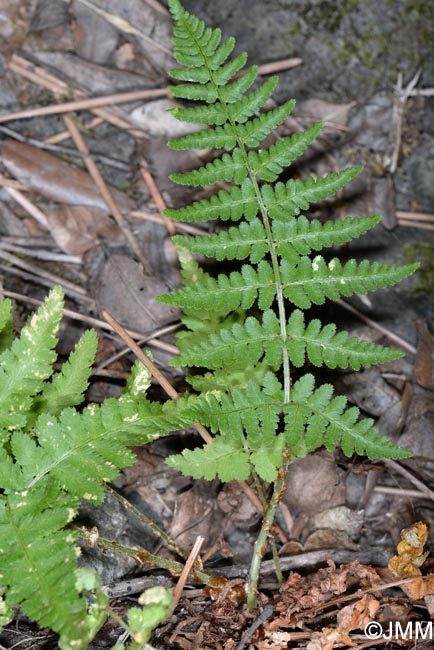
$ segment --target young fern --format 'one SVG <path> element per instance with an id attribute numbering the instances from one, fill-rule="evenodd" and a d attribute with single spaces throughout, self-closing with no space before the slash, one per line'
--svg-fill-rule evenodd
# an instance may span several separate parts
<path id="1" fill-rule="evenodd" d="M 415 265 L 400 266 L 351 260 L 342 266 L 337 257 L 328 262 L 320 255 L 310 258 L 310 253 L 356 238 L 379 223 L 380 217 L 353 217 L 326 223 L 300 215 L 311 203 L 334 195 L 361 170 L 355 167 L 321 177 L 276 182 L 280 173 L 310 145 L 321 130 L 321 123 L 279 141 L 267 148 L 252 149 L 284 121 L 294 107 L 294 101 L 257 116 L 278 82 L 275 76 L 247 94 L 257 76 L 257 66 L 234 78 L 247 61 L 244 53 L 228 61 L 235 43 L 233 38 L 221 43 L 221 30 L 207 28 L 201 20 L 185 11 L 178 0 L 168 0 L 174 20 L 174 58 L 184 67 L 170 71 L 172 78 L 186 83 L 169 87 L 175 97 L 206 102 L 195 107 L 177 108 L 171 112 L 181 120 L 208 125 L 202 130 L 169 142 L 171 149 L 208 147 L 227 150 L 213 161 L 194 171 L 171 175 L 174 182 L 195 186 L 212 184 L 222 180 L 232 183 L 232 187 L 182 208 L 165 210 L 168 217 L 185 221 L 216 219 L 240 221 L 238 225 L 208 237 L 175 236 L 177 245 L 192 252 L 224 260 L 247 260 L 239 270 L 213 278 L 203 272 L 176 292 L 160 297 L 160 301 L 181 306 L 193 331 L 179 338 L 180 355 L 174 363 L 212 370 L 205 381 L 211 390 L 191 399 L 188 408 L 216 434 L 213 444 L 169 459 L 171 465 L 192 476 L 228 480 L 248 477 L 252 467 L 263 479 L 274 480 L 285 459 L 302 456 L 324 445 L 330 450 L 341 444 L 346 455 L 366 453 L 370 458 L 403 457 L 409 454 L 378 434 L 370 419 L 359 422 L 357 408 L 346 409 L 344 397 L 333 398 L 330 385 L 315 389 L 313 376 L 308 372 L 292 384 L 291 369 L 304 367 L 306 356 L 313 366 L 361 368 L 400 357 L 400 352 L 362 341 L 316 319 L 306 323 L 302 310 L 334 299 L 391 285 L 414 272 Z M 213 321 L 208 336 L 197 337 L 198 316 Z M 219 386 L 227 376 L 227 390 L 212 390 L 213 373 Z M 247 313 L 252 308 L 263 313 L 260 318 Z M 239 384 L 234 388 L 234 370 Z"/>
<path id="2" fill-rule="evenodd" d="M 96 349 L 96 332 L 85 333 L 61 371 L 54 374 L 56 335 L 62 313 L 63 299 L 60 289 L 54 289 L 41 308 L 33 314 L 17 339 L 0 353 L 0 585 L 6 589 L 6 601 L 9 606 L 20 605 L 24 613 L 41 625 L 50 627 L 60 635 L 59 647 L 63 650 L 83 650 L 107 617 L 107 598 L 99 589 L 88 595 L 81 584 L 84 575 L 74 567 L 77 554 L 74 544 L 77 534 L 68 525 L 77 513 L 82 498 L 100 504 L 104 496 L 104 483 L 114 479 L 121 468 L 135 461 L 129 446 L 143 444 L 181 426 L 190 425 L 191 421 L 171 412 L 171 407 L 149 402 L 143 394 L 150 374 L 142 365 L 135 365 L 125 393 L 118 399 L 107 399 L 100 405 L 91 404 L 79 412 L 72 407 L 82 403 Z M 11 327 L 11 301 L 2 301 L 0 305 L 0 325 L 9 343 Z M 84 594 L 90 596 L 93 605 L 89 606 Z"/>
<path id="3" fill-rule="evenodd" d="M 294 382 L 290 371 L 303 367 L 308 359 L 313 366 L 361 368 L 401 357 L 401 352 L 362 341 L 316 319 L 306 323 L 302 310 L 358 292 L 363 293 L 391 285 L 413 273 L 417 265 L 401 266 L 350 260 L 343 266 L 336 257 L 327 262 L 322 255 L 309 256 L 326 247 L 342 244 L 360 236 L 378 223 L 381 217 L 354 217 L 323 223 L 299 213 L 313 203 L 333 196 L 362 170 L 354 167 L 320 177 L 279 182 L 279 175 L 314 141 L 322 127 L 322 123 L 280 140 L 265 149 L 260 143 L 287 119 L 295 104 L 292 100 L 261 114 L 279 79 L 272 77 L 248 93 L 258 74 L 256 65 L 241 73 L 247 59 L 245 52 L 229 60 L 235 44 L 233 37 L 221 42 L 221 29 L 211 29 L 183 8 L 179 0 L 168 0 L 174 23 L 174 57 L 181 66 L 169 73 L 180 84 L 169 87 L 175 97 L 202 103 L 171 111 L 180 120 L 205 125 L 203 129 L 169 142 L 171 149 L 204 148 L 223 150 L 214 160 L 193 171 L 170 176 L 174 182 L 198 187 L 224 181 L 232 186 L 182 208 L 165 210 L 169 218 L 190 222 L 220 219 L 240 223 L 209 237 L 175 236 L 184 270 L 184 287 L 159 299 L 184 309 L 184 324 L 190 329 L 179 336 L 180 355 L 173 363 L 210 370 L 204 375 L 188 374 L 187 379 L 200 394 L 178 403 L 182 410 L 209 427 L 215 435 L 212 444 L 168 458 L 170 465 L 197 478 L 245 479 L 253 472 L 266 481 L 274 482 L 274 489 L 253 554 L 248 595 L 249 608 L 255 605 L 259 566 L 274 515 L 282 493 L 288 460 L 305 455 L 324 445 L 330 451 L 340 444 L 347 457 L 355 452 L 374 458 L 402 458 L 410 454 L 379 434 L 371 419 L 359 420 L 358 408 L 347 408 L 345 397 L 333 397 L 331 385 L 316 387 L 313 374 L 298 372 Z M 240 270 L 214 277 L 200 270 L 187 251 L 221 260 L 243 260 Z"/>

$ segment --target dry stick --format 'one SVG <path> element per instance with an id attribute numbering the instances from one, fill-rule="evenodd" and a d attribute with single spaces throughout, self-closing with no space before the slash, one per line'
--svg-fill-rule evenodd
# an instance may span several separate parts
<path id="1" fill-rule="evenodd" d="M 304 62 L 301 58 L 287 58 L 289 59 L 284 59 L 270 63 L 261 65 L 258 68 L 258 74 L 262 76 L 284 71 L 300 65 Z"/>
<path id="2" fill-rule="evenodd" d="M 155 378 L 169 397 L 174 400 L 177 400 L 180 396 L 163 374 L 147 356 L 143 352 L 120 324 L 107 312 L 104 309 L 101 314 L 135 354 L 140 361 L 145 365 Z M 206 429 L 199 422 L 193 425 L 203 439 L 208 444 L 212 444 L 213 440 L 212 437 Z"/>
<path id="3" fill-rule="evenodd" d="M 46 138 L 43 140 L 48 144 L 57 144 L 71 138 L 71 133 L 67 130 L 66 130 Z M 88 122 L 84 123 L 83 128 L 85 131 L 89 131 L 93 129 L 103 123 L 105 121 L 100 117 L 96 117 Z"/>
<path id="4" fill-rule="evenodd" d="M 175 609 L 178 603 L 183 591 L 186 582 L 199 554 L 204 541 L 204 537 L 198 536 L 189 555 L 187 559 L 183 570 L 181 574 L 174 590 L 173 597 L 173 601 L 172 614 Z"/>
<path id="5" fill-rule="evenodd" d="M 17 181 L 8 178 L 0 174 L 0 186 L 3 187 L 10 189 L 14 189 L 20 191 L 26 191 L 27 189 L 24 185 Z"/>
<path id="6" fill-rule="evenodd" d="M 141 163 L 140 170 L 143 178 L 148 188 L 160 214 L 162 220 L 170 236 L 176 235 L 176 228 L 174 222 L 167 218 L 164 214 L 164 210 L 166 207 L 165 203 L 153 178 L 151 174 L 146 167 L 144 162 Z"/>
<path id="7" fill-rule="evenodd" d="M 176 323 L 165 327 L 161 328 L 157 330 L 150 336 L 144 337 L 138 340 L 137 343 L 140 346 L 146 343 L 151 338 L 156 338 L 162 336 L 179 328 L 181 323 Z M 130 352 L 130 347 L 125 347 L 117 353 L 109 357 L 99 364 L 92 372 L 92 374 L 96 373 L 105 368 L 109 365 L 121 358 Z M 175 355 L 180 351 L 174 346 L 172 351 Z"/>
<path id="8" fill-rule="evenodd" d="M 22 207 L 41 225 L 45 228 L 48 228 L 48 220 L 46 216 L 40 209 L 33 205 L 31 201 L 26 198 L 21 192 L 8 186 L 7 190 L 11 197 Z"/>
<path id="9" fill-rule="evenodd" d="M 341 299 L 334 300 L 334 302 L 356 316 L 371 327 L 382 333 L 385 337 L 395 344 L 396 344 L 412 354 L 416 354 L 417 351 L 415 347 L 403 339 L 377 323 L 365 315 L 350 304 Z"/>
<path id="10" fill-rule="evenodd" d="M 63 311 L 64 316 L 87 324 L 88 325 L 102 329 L 106 331 L 113 332 L 113 328 L 105 321 L 83 315 L 75 311 L 65 308 Z M 171 345 L 153 338 L 154 334 L 145 337 L 143 333 L 139 333 L 134 331 L 128 330 L 128 334 L 133 338 L 138 340 L 143 339 L 151 346 L 162 349 L 172 354 L 176 354 L 178 349 Z M 41 306 L 44 302 L 22 294 L 2 289 L 0 293 L 5 296 L 20 301 L 26 302 L 35 306 Z"/>
<path id="11" fill-rule="evenodd" d="M 95 162 L 92 159 L 84 157 L 84 162 L 101 195 L 109 208 L 116 221 L 137 257 L 143 264 L 145 271 L 149 271 L 149 263 L 139 245 L 135 237 L 129 228 L 127 222 L 121 213 L 114 200 Z M 88 148 L 79 130 L 71 118 L 65 116 L 64 119 L 66 125 L 71 134 L 75 144 L 80 152 L 85 154 L 89 154 Z"/>
<path id="12" fill-rule="evenodd" d="M 21 246 L 6 241 L 2 238 L 0 241 L 0 249 L 21 254 L 30 257 L 46 261 L 59 262 L 63 264 L 81 264 L 82 262 L 81 258 L 76 256 L 70 255 L 63 253 L 54 253 L 49 251 Z"/>
<path id="13" fill-rule="evenodd" d="M 125 93 L 121 93 L 87 99 L 83 99 L 65 103 L 30 109 L 0 115 L 0 122 L 4 122 L 12 120 L 28 118 L 39 116 L 52 115 L 71 112 L 75 111 L 92 109 L 109 105 L 129 102 L 156 97 L 167 96 L 170 92 L 165 88 L 149 89 Z"/>
<path id="14" fill-rule="evenodd" d="M 374 492 L 382 493 L 387 494 L 401 498 L 404 497 L 423 499 L 427 499 L 432 500 L 432 497 L 429 496 L 420 491 L 416 490 L 397 488 L 389 486 L 381 485 L 376 485 L 373 489 Z"/>
<path id="15" fill-rule="evenodd" d="M 434 223 L 429 224 L 429 223 L 422 222 L 418 222 L 411 219 L 410 220 L 402 218 L 398 220 L 398 224 L 401 226 L 406 227 L 404 226 L 410 227 L 417 228 L 429 231 L 433 231 L 434 229 Z"/>
<path id="16" fill-rule="evenodd" d="M 69 86 L 52 74 L 47 72 L 42 68 L 35 66 L 25 59 L 14 54 L 8 65 L 10 70 L 55 93 L 63 95 L 68 95 L 71 91 Z M 141 129 L 134 128 L 134 124 L 127 114 L 115 108 L 108 108 L 94 108 L 90 110 L 103 121 L 106 121 L 117 127 L 128 131 L 133 136 L 139 138 L 143 138 L 147 136 Z M 73 89 L 72 92 L 76 99 L 86 101 L 86 94 L 82 91 Z"/>
<path id="17" fill-rule="evenodd" d="M 384 462 L 388 469 L 396 472 L 400 474 L 407 479 L 416 487 L 428 498 L 434 502 L 434 492 L 408 470 L 397 462 L 393 460 L 385 460 Z"/>
<path id="18" fill-rule="evenodd" d="M 17 268 L 32 273 L 35 279 L 41 278 L 49 282 L 49 286 L 54 286 L 58 284 L 62 286 L 65 293 L 81 301 L 89 302 L 94 305 L 94 300 L 86 295 L 86 293 L 82 287 L 75 285 L 71 282 L 51 273 L 12 254 L 0 249 L 0 258 L 13 265 L 15 272 Z"/>
<path id="19" fill-rule="evenodd" d="M 410 221 L 425 221 L 429 222 L 434 223 L 434 214 L 421 212 L 416 212 L 396 210 L 396 216 L 399 222 L 402 219 Z"/>

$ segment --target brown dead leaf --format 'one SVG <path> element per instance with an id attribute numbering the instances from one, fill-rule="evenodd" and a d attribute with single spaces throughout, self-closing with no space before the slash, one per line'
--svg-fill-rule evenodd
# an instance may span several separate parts
<path id="1" fill-rule="evenodd" d="M 84 171 L 67 163 L 52 154 L 27 144 L 13 141 L 7 141 L 0 146 L 0 157 L 2 162 L 11 175 L 28 188 L 37 192 L 46 198 L 71 205 L 84 205 L 107 210 L 107 207 L 92 178 Z M 112 187 L 111 192 L 114 199 L 120 209 L 126 211 L 130 210 L 132 205 L 128 197 Z"/>
<path id="2" fill-rule="evenodd" d="M 401 585 L 402 590 L 406 593 L 409 598 L 414 601 L 419 600 L 428 596 L 434 595 L 434 575 L 429 575 L 427 576 L 421 576 L 416 578 L 405 584 Z"/>
<path id="3" fill-rule="evenodd" d="M 421 572 L 420 568 L 423 564 L 428 554 L 423 552 L 423 550 L 428 538 L 428 531 L 427 526 L 420 521 L 413 524 L 409 527 L 401 531 L 401 541 L 397 547 L 398 555 L 393 557 L 389 562 L 389 568 L 397 577 L 404 578 L 410 576 L 420 576 Z"/>
<path id="4" fill-rule="evenodd" d="M 434 335 L 429 331 L 427 323 L 421 320 L 415 320 L 415 326 L 419 336 L 419 341 L 417 355 L 415 365 L 415 378 L 418 384 L 423 387 L 434 390 Z"/>
<path id="5" fill-rule="evenodd" d="M 53 238 L 62 250 L 72 255 L 80 256 L 97 244 L 103 239 L 107 240 L 120 235 L 120 229 L 108 216 L 106 211 L 96 207 L 59 205 L 54 207 L 45 208 L 44 213 L 47 218 L 49 230 Z"/>
<path id="6" fill-rule="evenodd" d="M 335 104 L 316 98 L 314 98 L 298 103 L 296 115 L 306 116 L 310 117 L 317 121 L 329 121 L 343 125 L 347 125 L 349 116 L 349 112 L 353 106 L 353 102 L 346 104 Z"/>
<path id="7" fill-rule="evenodd" d="M 98 260 L 91 272 L 91 283 L 94 296 L 100 310 L 106 310 L 123 325 L 128 328 L 145 334 L 179 319 L 181 313 L 178 308 L 155 301 L 156 296 L 167 293 L 168 287 L 165 281 L 161 277 L 145 275 L 142 265 L 124 254 L 113 254 L 105 255 L 103 250 L 95 249 L 89 254 Z"/>
<path id="8" fill-rule="evenodd" d="M 369 594 L 365 594 L 360 600 L 355 603 L 344 607 L 337 615 L 337 629 L 343 642 L 347 643 L 350 641 L 348 636 L 351 631 L 355 629 L 363 630 L 366 625 L 373 619 L 380 606 L 380 602 Z"/>
<path id="9" fill-rule="evenodd" d="M 28 30 L 30 32 L 38 31 L 52 28 L 67 22 L 68 18 L 68 6 L 66 3 L 55 0 L 37 0 L 36 4 Z"/>
<path id="10" fill-rule="evenodd" d="M 222 529 L 223 521 L 221 517 L 216 516 L 216 504 L 215 497 L 210 486 L 203 481 L 197 481 L 191 489 L 177 496 L 174 517 L 170 527 L 169 533 L 172 538 L 185 549 L 190 549 L 197 537 L 199 535 L 205 538 L 204 549 L 212 546 Z"/>
<path id="11" fill-rule="evenodd" d="M 83 58 L 95 63 L 106 64 L 115 50 L 119 36 L 118 30 L 114 26 L 93 10 L 79 1 L 76 0 L 72 2 L 71 9 L 77 21 L 79 41 L 77 49 L 77 53 Z"/>

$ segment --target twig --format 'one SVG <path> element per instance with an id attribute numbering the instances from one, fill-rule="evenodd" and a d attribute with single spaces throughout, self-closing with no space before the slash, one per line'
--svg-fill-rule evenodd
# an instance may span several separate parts
<path id="1" fill-rule="evenodd" d="M 417 228 L 429 231 L 434 231 L 434 224 L 431 224 L 423 222 L 418 222 L 411 219 L 409 220 L 401 218 L 398 222 L 399 226 L 406 227 L 404 226 L 410 227 Z"/>
<path id="2" fill-rule="evenodd" d="M 198 536 L 188 557 L 183 570 L 175 587 L 173 594 L 173 601 L 172 614 L 176 607 L 182 594 L 185 585 L 189 575 L 192 570 L 197 558 L 199 554 L 204 541 L 204 537 Z"/>
<path id="3" fill-rule="evenodd" d="M 427 499 L 432 500 L 432 498 L 420 491 L 416 490 L 397 488 L 389 486 L 381 485 L 376 485 L 372 490 L 379 493 L 388 494 L 401 498 L 406 497 L 410 498 Z"/>
<path id="4" fill-rule="evenodd" d="M 400 474 L 407 479 L 425 495 L 430 500 L 434 501 L 434 492 L 419 479 L 413 475 L 410 471 L 395 461 L 387 458 L 384 462 L 386 466 L 389 470 L 395 471 Z"/>
<path id="5" fill-rule="evenodd" d="M 242 650 L 244 647 L 252 637 L 258 628 L 273 614 L 274 610 L 274 605 L 267 605 L 261 613 L 250 627 L 244 634 L 241 640 L 236 649 L 237 650 Z"/>
<path id="6" fill-rule="evenodd" d="M 410 221 L 424 221 L 434 223 L 434 214 L 428 213 L 396 210 L 396 216 L 399 222 L 402 219 Z"/>
<path id="7" fill-rule="evenodd" d="M 76 298 L 90 302 L 93 304 L 94 300 L 88 297 L 85 290 L 81 287 L 73 284 L 73 283 L 47 271 L 12 254 L 6 251 L 0 249 L 0 258 L 19 268 L 30 272 L 36 276 L 50 281 L 54 287 L 54 285 L 59 284 L 64 288 L 65 292 Z"/>
<path id="8" fill-rule="evenodd" d="M 434 96 L 434 88 L 423 88 L 419 89 L 414 89 L 409 92 L 409 96 L 421 96 L 430 97 Z"/>
<path id="9" fill-rule="evenodd" d="M 179 562 L 168 559 L 152 554 L 142 547 L 129 548 L 117 542 L 111 541 L 99 536 L 95 539 L 92 533 L 83 527 L 74 526 L 81 534 L 89 545 L 93 546 L 97 545 L 103 549 L 113 551 L 132 558 L 141 564 L 148 563 L 155 567 L 166 569 L 173 575 L 181 575 L 185 567 Z M 193 580 L 205 584 L 212 584 L 213 578 L 203 571 L 192 568 L 191 573 Z"/>
<path id="10" fill-rule="evenodd" d="M 67 155 L 68 156 L 84 158 L 86 157 L 94 160 L 98 160 L 107 165 L 123 171 L 130 171 L 130 166 L 122 162 L 101 154 L 85 154 L 77 152 L 76 150 L 68 147 L 63 147 L 58 145 L 52 144 L 29 137 L 26 137 L 19 133 L 7 127 L 0 126 L 0 132 L 4 133 L 10 137 L 20 142 L 31 145 L 39 149 L 50 151 Z"/>
<path id="11" fill-rule="evenodd" d="M 149 89 L 125 93 L 121 93 L 88 99 L 84 99 L 58 104 L 9 113 L 0 115 L 0 122 L 5 122 L 13 120 L 30 118 L 38 116 L 42 116 L 59 114 L 82 110 L 86 110 L 115 104 L 131 102 L 156 97 L 166 96 L 169 94 L 167 89 L 163 88 Z"/>
<path id="12" fill-rule="evenodd" d="M 356 316 L 371 327 L 382 333 L 385 337 L 393 343 L 396 344 L 412 354 L 416 354 L 417 351 L 415 347 L 397 335 L 377 323 L 365 315 L 347 302 L 341 299 L 334 300 L 334 302 Z"/>
<path id="13" fill-rule="evenodd" d="M 88 158 L 84 158 L 84 162 L 100 193 L 116 221 L 137 257 L 142 262 L 145 272 L 149 272 L 149 263 L 139 245 L 134 235 L 129 228 L 127 222 L 116 204 L 111 193 L 94 161 Z M 71 118 L 64 116 L 64 120 L 80 153 L 88 154 L 89 150 L 79 130 Z"/>
<path id="14" fill-rule="evenodd" d="M 31 201 L 26 198 L 20 191 L 11 187 L 8 187 L 7 190 L 10 196 L 34 218 L 39 224 L 48 229 L 48 220 L 46 216 L 40 209 L 33 205 Z"/>
<path id="15" fill-rule="evenodd" d="M 71 138 L 71 133 L 67 130 L 66 130 L 45 138 L 44 142 L 48 144 L 57 144 Z M 88 131 L 93 129 L 103 123 L 105 121 L 100 117 L 94 117 L 93 119 L 83 125 L 83 130 Z"/>
<path id="16" fill-rule="evenodd" d="M 164 210 L 166 207 L 165 203 L 153 178 L 151 174 L 143 162 L 140 167 L 141 174 L 149 190 L 159 212 L 162 220 L 170 236 L 176 235 L 176 228 L 174 222 L 166 217 L 164 214 Z"/>
<path id="17" fill-rule="evenodd" d="M 389 172 L 393 174 L 396 170 L 398 165 L 402 136 L 402 124 L 405 106 L 408 99 L 409 95 L 414 89 L 420 77 L 421 70 L 418 70 L 405 89 L 402 88 L 402 73 L 399 72 L 395 93 L 392 116 L 391 133 L 391 153 L 386 152 L 383 162 L 384 167 L 388 168 Z"/>
<path id="18" fill-rule="evenodd" d="M 176 232 L 183 232 L 187 234 L 198 236 L 208 236 L 209 233 L 197 227 L 187 224 L 179 222 L 173 223 Z M 133 211 L 130 213 L 131 217 L 137 218 L 156 223 L 164 223 L 161 215 L 154 214 L 142 211 Z"/>
<path id="19" fill-rule="evenodd" d="M 101 314 L 124 341 L 137 357 L 148 369 L 161 386 L 168 396 L 173 400 L 177 400 L 180 396 L 167 379 L 155 365 L 143 352 L 120 324 L 107 312 L 104 309 Z M 199 422 L 193 425 L 206 443 L 212 444 L 212 437 L 206 429 Z"/>
<path id="20" fill-rule="evenodd" d="M 44 260 L 44 261 L 59 262 L 63 264 L 81 264 L 82 261 L 80 257 L 75 256 L 62 253 L 54 253 L 54 252 L 20 246 L 10 243 L 2 238 L 0 241 L 0 249 L 21 254 L 22 255 L 26 255 L 33 258 Z"/>
<path id="21" fill-rule="evenodd" d="M 2 187 L 14 189 L 20 191 L 26 191 L 26 186 L 25 186 L 19 182 L 8 178 L 0 174 L 0 186 Z"/>
<path id="22" fill-rule="evenodd" d="M 141 346 L 146 343 L 151 339 L 160 337 L 179 328 L 181 323 L 176 323 L 157 330 L 151 335 L 140 339 L 136 343 Z M 96 373 L 113 363 L 127 354 L 131 351 L 129 347 L 125 347 L 117 353 L 109 357 L 99 364 L 92 372 L 92 374 Z M 173 349 L 170 351 L 174 354 L 178 354 L 180 352 L 176 346 L 169 346 Z"/>
<path id="23" fill-rule="evenodd" d="M 284 71 L 298 66 L 302 64 L 303 60 L 300 58 L 287 58 L 289 59 L 284 59 L 270 63 L 258 66 L 258 74 L 262 76 Z"/>

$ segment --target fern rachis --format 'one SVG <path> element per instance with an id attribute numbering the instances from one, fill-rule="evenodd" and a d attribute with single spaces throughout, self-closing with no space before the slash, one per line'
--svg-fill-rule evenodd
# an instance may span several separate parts
<path id="1" fill-rule="evenodd" d="M 168 0 L 174 20 L 174 57 L 180 66 L 169 74 L 181 84 L 171 87 L 173 96 L 202 104 L 172 111 L 178 119 L 204 125 L 203 129 L 168 143 L 174 150 L 205 147 L 224 151 L 212 161 L 193 171 L 172 175 L 172 181 L 196 187 L 224 181 L 232 186 L 182 208 L 165 210 L 168 217 L 185 221 L 223 220 L 239 223 L 209 237 L 175 237 L 183 259 L 184 287 L 160 300 L 183 307 L 188 330 L 179 336 L 180 355 L 173 363 L 210 369 L 202 378 L 196 374 L 186 378 L 203 393 L 179 405 L 216 433 L 213 444 L 169 458 L 169 463 L 187 474 L 210 479 L 217 475 L 223 480 L 246 478 L 253 471 L 267 481 L 277 481 L 257 544 L 252 566 L 249 605 L 253 605 L 259 558 L 283 486 L 285 459 L 302 456 L 324 445 L 330 450 L 340 443 L 347 456 L 355 452 L 373 457 L 404 457 L 409 454 L 378 434 L 371 420 L 360 420 L 357 408 L 347 408 L 344 397 L 333 397 L 329 384 L 315 388 L 313 374 L 306 373 L 293 383 L 290 369 L 303 367 L 307 357 L 314 366 L 351 367 L 355 369 L 402 356 L 396 351 L 362 341 L 316 319 L 306 323 L 302 312 L 313 304 L 389 286 L 411 274 L 416 265 L 400 266 L 351 260 L 343 266 L 336 257 L 327 263 L 322 255 L 309 256 L 324 248 L 350 241 L 377 225 L 379 217 L 354 217 L 323 223 L 300 214 L 314 202 L 332 197 L 361 170 L 356 167 L 317 178 L 279 182 L 278 175 L 310 145 L 322 128 L 320 123 L 261 149 L 261 141 L 283 122 L 295 106 L 292 100 L 272 110 L 258 114 L 276 86 L 277 78 L 273 77 L 251 91 L 258 73 L 255 65 L 234 79 L 246 62 L 245 54 L 228 61 L 234 46 L 233 38 L 221 43 L 221 30 L 207 28 L 201 20 L 185 11 L 179 0 Z M 212 277 L 201 270 L 185 250 L 202 255 L 243 262 L 240 270 Z"/>

